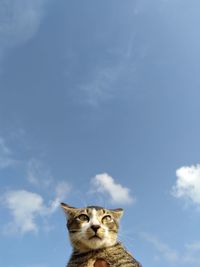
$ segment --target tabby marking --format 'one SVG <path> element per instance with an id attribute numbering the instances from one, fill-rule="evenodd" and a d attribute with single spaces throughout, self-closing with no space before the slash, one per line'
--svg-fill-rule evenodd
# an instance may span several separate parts
<path id="1" fill-rule="evenodd" d="M 118 267 L 139 267 L 139 264 L 126 250 L 121 243 L 118 242 L 117 238 L 119 226 L 119 220 L 123 214 L 123 210 L 121 209 L 108 210 L 101 207 L 95 206 L 89 206 L 85 208 L 77 208 L 71 207 L 64 203 L 61 203 L 61 206 L 64 210 L 67 216 L 67 226 L 71 243 L 73 248 L 73 252 L 69 261 L 67 267 L 92 267 L 96 266 L 96 262 L 101 262 L 105 261 L 105 265 L 107 262 L 107 266 Z"/>

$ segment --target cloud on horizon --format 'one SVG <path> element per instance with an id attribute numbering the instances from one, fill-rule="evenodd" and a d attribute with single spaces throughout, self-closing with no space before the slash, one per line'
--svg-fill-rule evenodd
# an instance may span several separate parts
<path id="1" fill-rule="evenodd" d="M 173 187 L 172 190 L 172 195 L 177 198 L 182 198 L 190 201 L 195 204 L 199 206 L 200 204 L 200 164 L 189 166 L 184 166 L 178 169 L 177 168 L 176 174 L 177 178 L 176 183 Z"/>
<path id="2" fill-rule="evenodd" d="M 140 233 L 141 237 L 146 241 L 152 245 L 155 250 L 158 254 L 156 254 L 155 259 L 156 261 L 160 260 L 162 261 L 163 259 L 173 266 L 175 265 L 178 266 L 184 266 L 182 265 L 188 266 L 188 264 L 192 264 L 192 266 L 196 266 L 200 264 L 200 241 L 197 241 L 185 244 L 183 248 L 184 248 L 184 251 L 182 252 L 172 248 L 166 243 L 160 240 L 157 236 L 147 233 L 142 232 L 144 233 Z"/>
<path id="3" fill-rule="evenodd" d="M 92 192 L 107 194 L 108 195 L 111 202 L 111 203 L 116 204 L 130 204 L 135 202 L 135 198 L 131 196 L 130 189 L 121 185 L 122 184 L 116 183 L 116 181 L 111 176 L 106 173 L 102 173 L 104 174 L 99 174 L 92 178 L 91 181 Z"/>
<path id="4" fill-rule="evenodd" d="M 141 233 L 141 237 L 145 240 L 152 244 L 153 246 L 160 254 L 164 259 L 171 263 L 178 263 L 179 259 L 179 256 L 177 251 L 171 248 L 165 243 L 163 242 L 153 235 L 146 233 Z"/>

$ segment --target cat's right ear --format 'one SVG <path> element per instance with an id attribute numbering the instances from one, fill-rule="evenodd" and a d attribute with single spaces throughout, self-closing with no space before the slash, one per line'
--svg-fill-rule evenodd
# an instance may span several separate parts
<path id="1" fill-rule="evenodd" d="M 77 209 L 74 207 L 72 207 L 62 202 L 60 205 L 61 205 L 61 207 L 67 215 L 73 215 L 76 211 Z"/>

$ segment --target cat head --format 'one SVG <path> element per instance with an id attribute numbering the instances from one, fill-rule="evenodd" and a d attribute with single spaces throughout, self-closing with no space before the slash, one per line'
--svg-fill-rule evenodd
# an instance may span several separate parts
<path id="1" fill-rule="evenodd" d="M 64 210 L 67 215 L 67 226 L 69 233 L 70 240 L 74 249 L 82 252 L 85 251 L 93 250 L 108 247 L 113 245 L 117 242 L 117 238 L 119 225 L 119 220 L 123 213 L 123 209 L 105 209 L 101 207 L 93 206 L 89 206 L 85 208 L 76 208 L 69 206 L 65 203 L 61 203 L 61 206 Z"/>

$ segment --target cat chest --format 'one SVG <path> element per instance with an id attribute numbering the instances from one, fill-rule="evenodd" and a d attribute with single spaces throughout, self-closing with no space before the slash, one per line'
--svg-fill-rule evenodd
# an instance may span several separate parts
<path id="1" fill-rule="evenodd" d="M 109 265 L 103 260 L 90 259 L 84 263 L 77 265 L 76 266 L 91 267 L 108 267 Z"/>
<path id="2" fill-rule="evenodd" d="M 111 266 L 113 267 L 118 266 L 129 267 L 133 266 L 135 267 L 139 265 L 135 264 L 133 259 L 132 256 L 125 251 L 121 251 L 110 253 L 106 253 L 107 251 L 102 252 L 104 253 L 98 253 L 95 255 L 89 255 L 82 257 L 77 257 L 71 260 L 69 263 L 68 267 L 78 267 L 76 266 L 83 267 L 106 267 Z M 106 263 L 107 261 L 107 265 Z"/>

